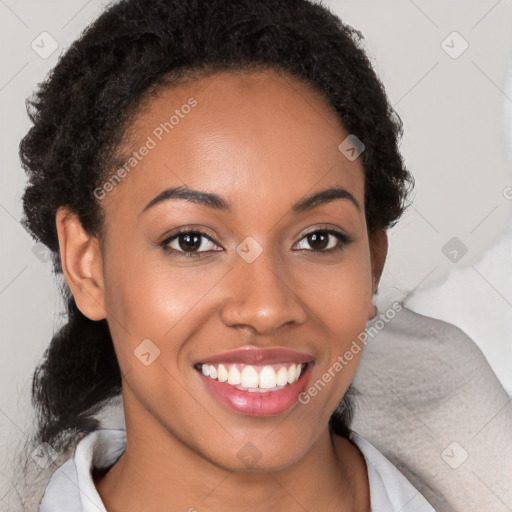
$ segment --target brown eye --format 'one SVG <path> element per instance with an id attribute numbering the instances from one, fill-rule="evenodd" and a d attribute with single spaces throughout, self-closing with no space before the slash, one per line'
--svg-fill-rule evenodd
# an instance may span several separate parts
<path id="1" fill-rule="evenodd" d="M 164 240 L 160 245 L 167 251 L 177 256 L 191 257 L 195 256 L 200 257 L 205 253 L 222 250 L 217 244 L 215 244 L 207 234 L 200 231 L 195 231 L 189 230 L 177 233 Z"/>
<path id="2" fill-rule="evenodd" d="M 201 247 L 202 241 L 202 235 L 195 233 L 185 233 L 178 235 L 177 240 L 178 240 L 178 244 L 181 250 L 186 251 L 195 251 Z"/>
<path id="3" fill-rule="evenodd" d="M 352 238 L 338 231 L 329 229 L 322 230 L 317 230 L 306 234 L 297 245 L 297 249 L 313 252 L 324 253 L 328 254 L 334 251 L 341 250 L 352 241 Z"/>
<path id="4" fill-rule="evenodd" d="M 312 249 L 317 250 L 322 250 L 326 249 L 329 243 L 329 237 L 332 236 L 325 232 L 319 231 L 307 235 L 307 240 Z"/>

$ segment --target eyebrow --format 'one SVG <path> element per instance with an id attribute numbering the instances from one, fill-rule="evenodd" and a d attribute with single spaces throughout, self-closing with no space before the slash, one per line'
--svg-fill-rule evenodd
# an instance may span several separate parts
<path id="1" fill-rule="evenodd" d="M 230 204 L 223 198 L 217 194 L 193 189 L 183 186 L 178 187 L 172 187 L 163 191 L 150 201 L 141 212 L 141 214 L 154 206 L 167 200 L 178 199 L 189 201 L 206 207 L 215 210 L 229 212 L 233 212 Z M 332 187 L 301 199 L 292 205 L 291 209 L 293 213 L 301 213 L 312 209 L 320 205 L 329 203 L 338 199 L 351 201 L 357 209 L 361 211 L 361 207 L 355 197 L 348 191 L 341 187 Z"/>

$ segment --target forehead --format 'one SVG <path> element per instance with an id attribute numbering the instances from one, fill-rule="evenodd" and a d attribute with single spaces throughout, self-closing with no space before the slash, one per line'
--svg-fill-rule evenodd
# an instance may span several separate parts
<path id="1" fill-rule="evenodd" d="M 120 207 L 142 210 L 147 203 L 166 188 L 185 185 L 189 187 L 214 192 L 225 197 L 235 210 L 248 202 L 293 203 L 302 196 L 329 186 L 344 186 L 364 205 L 364 175 L 360 160 L 349 161 L 337 148 L 348 135 L 323 96 L 290 76 L 271 71 L 253 72 L 223 72 L 186 83 L 162 89 L 142 106 L 132 125 L 130 139 L 117 163 L 117 168 L 123 167 L 126 175 L 110 194 L 108 199 Z"/>

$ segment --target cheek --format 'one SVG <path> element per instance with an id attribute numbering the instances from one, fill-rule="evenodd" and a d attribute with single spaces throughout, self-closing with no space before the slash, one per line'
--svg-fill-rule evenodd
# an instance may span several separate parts
<path id="1" fill-rule="evenodd" d="M 221 276 L 220 269 L 211 268 L 207 270 L 191 266 L 176 266 L 157 253 L 156 249 L 148 254 L 139 253 L 139 257 L 133 257 L 135 251 L 125 253 L 132 259 L 126 258 L 106 269 L 106 306 L 109 313 L 120 321 L 122 320 L 126 328 L 135 335 L 161 337 L 172 328 L 174 324 L 187 315 L 202 297 L 206 296 L 213 283 Z"/>
<path id="2" fill-rule="evenodd" d="M 315 314 L 313 317 L 323 331 L 324 342 L 317 356 L 318 365 L 315 371 L 315 379 L 321 379 L 323 383 L 320 387 L 324 385 L 331 390 L 332 397 L 325 410 L 334 407 L 348 386 L 357 368 L 364 346 L 362 340 L 372 308 L 372 284 L 371 261 L 368 247 L 362 244 L 346 254 L 346 258 L 339 265 L 317 269 L 314 276 L 315 288 L 311 284 L 311 276 L 304 275 L 302 288 L 309 291 L 308 302 Z M 304 295 L 308 296 L 305 290 Z"/>
<path id="3" fill-rule="evenodd" d="M 356 335 L 365 328 L 372 305 L 372 280 L 370 256 L 368 246 L 359 242 L 353 249 L 347 252 L 342 262 L 333 266 L 312 265 L 307 269 L 303 269 L 301 280 L 301 288 L 304 297 L 307 297 L 308 303 L 323 323 L 330 334 L 341 343 Z"/>
<path id="4" fill-rule="evenodd" d="M 321 307 L 320 312 L 325 319 L 327 325 L 333 333 L 339 333 L 344 332 L 358 326 L 364 328 L 366 324 L 369 309 L 371 306 L 372 295 L 371 290 L 371 274 L 366 277 L 354 272 L 349 274 L 333 274 L 324 283 L 322 287 L 322 294 L 320 300 Z"/>
<path id="5" fill-rule="evenodd" d="M 213 305 L 209 306 L 208 297 L 216 283 L 220 282 L 227 269 L 220 266 L 200 267 L 172 264 L 165 255 L 152 252 L 139 250 L 125 250 L 125 256 L 116 260 L 120 263 L 105 267 L 106 297 L 106 306 L 109 324 L 120 365 L 124 371 L 134 367 L 140 369 L 133 355 L 139 345 L 145 340 L 150 339 L 160 351 L 158 362 L 170 367 L 177 366 L 181 349 L 204 322 L 205 315 L 211 314 Z"/>
<path id="6" fill-rule="evenodd" d="M 128 388 L 157 417 L 164 401 L 172 401 L 174 413 L 179 409 L 182 399 L 182 391 L 186 385 L 188 372 L 192 372 L 192 368 L 182 368 L 179 364 L 181 351 L 198 323 L 196 309 L 199 298 L 205 295 L 210 287 L 208 282 L 194 277 L 192 269 L 176 269 L 162 261 L 156 261 L 142 258 L 136 262 L 126 260 L 117 266 L 109 268 L 109 285 L 107 297 L 108 320 L 118 360 Z"/>
<path id="7" fill-rule="evenodd" d="M 317 274 L 318 281 L 321 285 L 321 292 L 314 295 L 315 313 L 322 325 L 325 337 L 321 350 L 317 355 L 317 364 L 313 372 L 309 387 L 300 396 L 300 403 L 304 405 L 303 414 L 309 418 L 316 418 L 321 423 L 327 421 L 345 393 L 350 384 L 357 369 L 364 347 L 364 334 L 372 304 L 372 279 L 369 253 L 363 246 L 360 250 L 352 252 L 343 263 L 329 270 L 321 270 L 326 274 L 322 276 Z"/>

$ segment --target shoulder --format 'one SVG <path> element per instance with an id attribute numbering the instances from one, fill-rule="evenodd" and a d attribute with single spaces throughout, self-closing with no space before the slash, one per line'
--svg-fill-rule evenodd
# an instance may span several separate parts
<path id="1" fill-rule="evenodd" d="M 38 512 L 107 512 L 95 487 L 91 473 L 94 468 L 100 469 L 108 467 L 115 463 L 126 449 L 126 435 L 124 430 L 100 429 L 85 436 L 77 445 L 73 457 L 69 459 L 54 472 L 47 486 L 39 507 Z"/>

